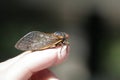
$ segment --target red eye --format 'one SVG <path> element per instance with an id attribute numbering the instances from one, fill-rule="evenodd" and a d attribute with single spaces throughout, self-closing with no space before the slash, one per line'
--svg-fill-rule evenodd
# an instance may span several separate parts
<path id="1" fill-rule="evenodd" d="M 68 38 L 69 38 L 69 35 L 65 33 L 65 37 Z"/>

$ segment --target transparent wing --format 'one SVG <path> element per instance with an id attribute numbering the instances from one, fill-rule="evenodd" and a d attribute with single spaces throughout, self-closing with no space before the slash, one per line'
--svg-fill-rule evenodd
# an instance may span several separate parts
<path id="1" fill-rule="evenodd" d="M 37 31 L 33 31 L 31 32 L 30 32 L 24 36 L 16 43 L 15 48 L 17 48 L 17 49 L 25 51 L 26 50 L 40 50 L 40 48 L 42 48 L 48 45 L 50 45 L 56 43 L 58 39 L 57 40 L 57 36 L 56 38 L 53 34 L 50 34 L 42 32 Z"/>

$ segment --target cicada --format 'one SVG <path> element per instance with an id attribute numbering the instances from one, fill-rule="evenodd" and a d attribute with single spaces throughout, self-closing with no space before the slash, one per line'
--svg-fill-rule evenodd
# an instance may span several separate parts
<path id="1" fill-rule="evenodd" d="M 58 46 L 67 45 L 69 44 L 68 40 L 69 36 L 67 33 L 63 32 L 58 32 L 50 33 L 46 33 L 38 31 L 33 31 L 28 33 L 20 39 L 15 45 L 15 49 L 16 48 L 19 50 L 25 51 L 28 50 L 36 51 L 37 50 L 42 50 L 50 48 L 54 48 Z"/>

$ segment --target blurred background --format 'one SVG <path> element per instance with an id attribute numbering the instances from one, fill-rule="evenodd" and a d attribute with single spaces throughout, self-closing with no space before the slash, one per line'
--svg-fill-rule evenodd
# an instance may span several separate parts
<path id="1" fill-rule="evenodd" d="M 13 57 L 16 56 L 22 52 L 14 48 L 15 43 L 19 40 L 22 36 L 31 31 L 36 31 L 48 32 L 63 31 L 69 34 L 70 36 L 69 40 L 70 44 L 70 54 L 67 60 L 63 63 L 62 64 L 55 67 L 51 68 L 54 73 L 62 80 L 120 80 L 120 0 L 1 0 L 0 3 L 0 38 L 0 60 L 1 62 Z"/>

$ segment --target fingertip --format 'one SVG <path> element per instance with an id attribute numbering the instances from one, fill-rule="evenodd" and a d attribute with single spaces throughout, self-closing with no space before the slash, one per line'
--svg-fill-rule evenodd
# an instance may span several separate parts
<path id="1" fill-rule="evenodd" d="M 55 64 L 60 64 L 62 62 L 68 57 L 69 53 L 69 47 L 70 46 L 66 45 L 60 48 L 59 49 L 57 53 L 58 54 L 57 59 Z"/>

